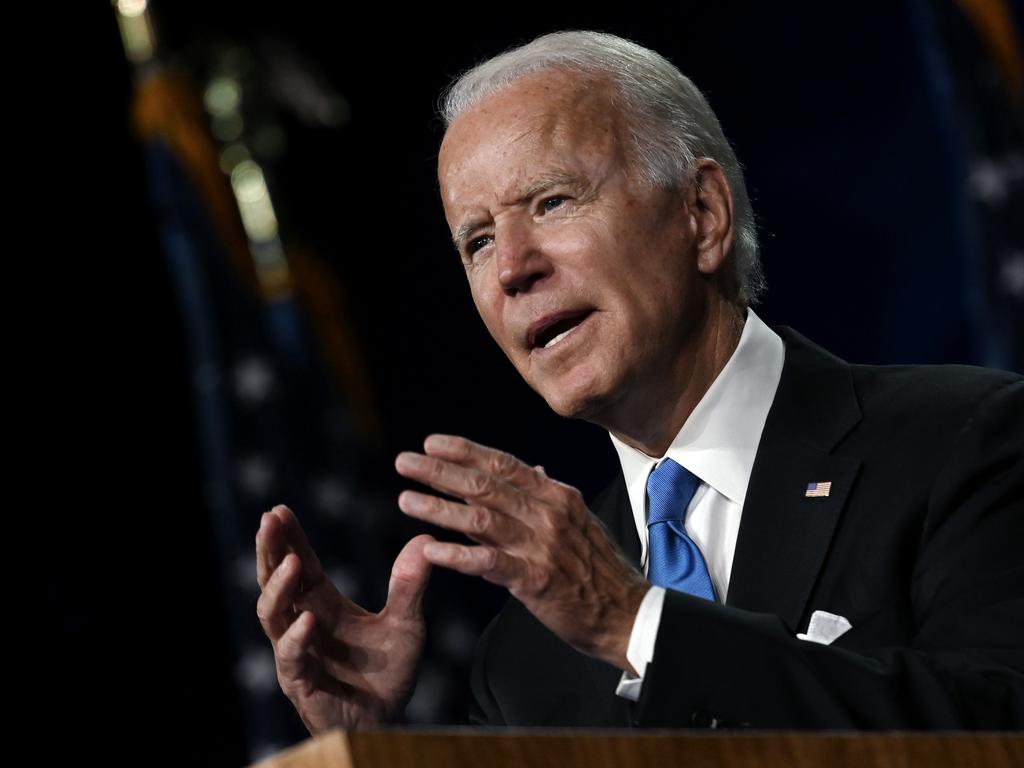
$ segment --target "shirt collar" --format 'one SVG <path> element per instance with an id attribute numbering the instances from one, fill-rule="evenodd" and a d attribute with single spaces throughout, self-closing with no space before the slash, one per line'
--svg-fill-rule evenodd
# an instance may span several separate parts
<path id="1" fill-rule="evenodd" d="M 750 308 L 737 348 L 688 418 L 663 457 L 651 457 L 627 445 L 613 435 L 609 435 L 619 457 L 633 512 L 641 528 L 646 524 L 645 502 L 647 476 L 663 458 L 670 457 L 731 501 L 742 506 L 762 431 L 780 380 L 784 359 L 784 345 L 781 339 Z"/>

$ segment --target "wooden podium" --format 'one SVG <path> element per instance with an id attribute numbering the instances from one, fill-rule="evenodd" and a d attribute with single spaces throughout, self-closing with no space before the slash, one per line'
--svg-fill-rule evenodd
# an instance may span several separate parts
<path id="1" fill-rule="evenodd" d="M 346 732 L 337 730 L 310 740 L 257 764 L 261 768 L 399 768 L 417 766 L 427 768 L 518 768 L 537 766 L 556 768 L 576 768 L 692 766 L 696 768 L 972 768 L 1021 768 L 1024 764 L 1024 735 L 999 733 L 857 733 L 724 732 L 543 730 L 487 730 L 475 728 L 432 730 L 410 730 L 400 728 Z"/>

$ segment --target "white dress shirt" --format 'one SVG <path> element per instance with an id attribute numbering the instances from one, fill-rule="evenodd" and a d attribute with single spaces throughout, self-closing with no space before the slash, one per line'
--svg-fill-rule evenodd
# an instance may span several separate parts
<path id="1" fill-rule="evenodd" d="M 683 425 L 663 457 L 650 457 L 610 435 L 619 457 L 641 547 L 641 565 L 646 575 L 648 540 L 646 501 L 646 483 L 651 471 L 665 458 L 671 458 L 702 480 L 686 510 L 685 530 L 702 552 L 719 602 L 725 602 L 747 487 L 760 438 L 781 377 L 785 346 L 780 338 L 750 309 L 737 348 Z M 652 660 L 665 594 L 664 588 L 652 587 L 642 600 L 632 631 L 626 657 L 638 674 L 637 678 L 624 674 L 615 693 L 634 701 L 638 700 L 647 664 Z"/>

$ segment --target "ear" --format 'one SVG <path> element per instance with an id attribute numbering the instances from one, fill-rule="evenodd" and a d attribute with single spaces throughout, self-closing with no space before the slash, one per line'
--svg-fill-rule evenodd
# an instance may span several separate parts
<path id="1" fill-rule="evenodd" d="M 693 203 L 692 212 L 696 225 L 697 266 L 699 271 L 708 275 L 716 274 L 726 261 L 732 247 L 733 237 L 733 199 L 731 190 L 723 169 L 718 163 L 709 159 L 702 159 L 698 161 L 692 184 L 691 199 Z"/>

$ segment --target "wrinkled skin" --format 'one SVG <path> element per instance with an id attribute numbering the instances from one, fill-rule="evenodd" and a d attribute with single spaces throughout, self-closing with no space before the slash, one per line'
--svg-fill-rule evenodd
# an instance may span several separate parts
<path id="1" fill-rule="evenodd" d="M 420 603 L 431 569 L 423 554 L 423 546 L 434 539 L 428 536 L 417 536 L 406 545 L 396 559 L 390 581 L 387 604 L 380 613 L 370 613 L 343 596 L 329 580 L 291 510 L 281 504 L 263 516 L 256 540 L 258 579 L 261 589 L 256 612 L 274 650 L 279 684 L 313 735 L 334 727 L 352 728 L 370 726 L 395 718 L 401 712 L 415 687 L 416 671 L 426 632 Z"/>

